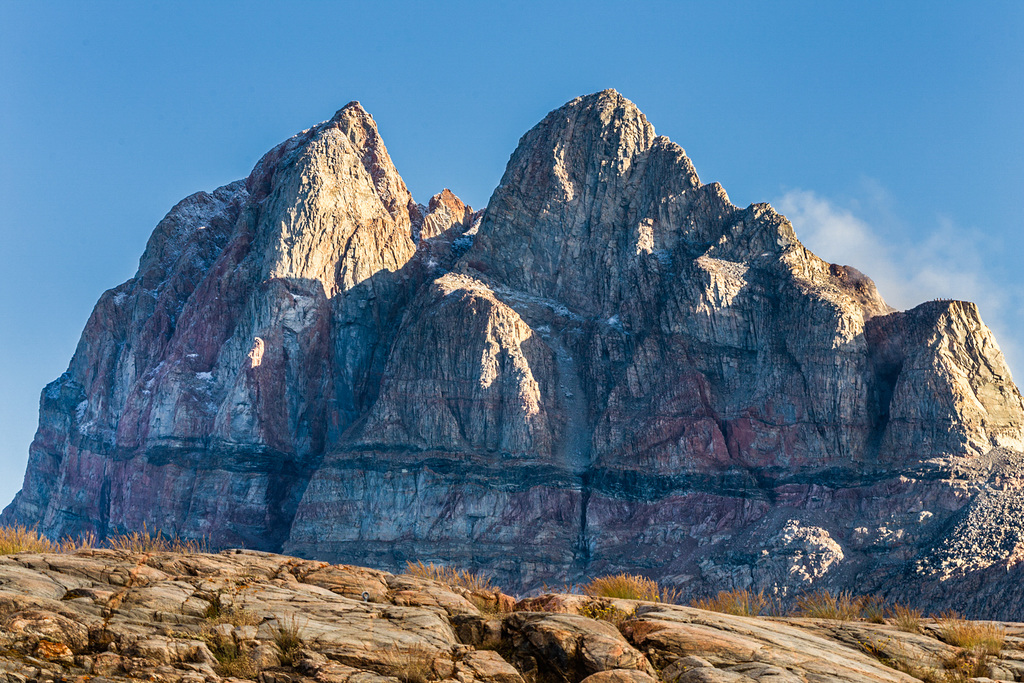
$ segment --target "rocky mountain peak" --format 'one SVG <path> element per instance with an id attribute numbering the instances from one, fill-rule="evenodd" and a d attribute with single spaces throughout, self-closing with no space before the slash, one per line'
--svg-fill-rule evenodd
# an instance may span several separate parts
<path id="1" fill-rule="evenodd" d="M 596 173 L 608 178 L 628 170 L 636 156 L 649 149 L 655 137 L 654 129 L 636 106 L 630 101 L 613 90 L 606 90 L 573 100 L 552 112 L 522 138 L 507 167 L 496 194 L 506 187 L 533 191 L 530 198 L 534 200 L 536 210 L 542 210 L 548 198 L 569 202 L 581 198 L 587 186 L 587 179 Z"/>
<path id="2" fill-rule="evenodd" d="M 432 212 L 442 207 L 453 213 L 457 213 L 466 209 L 466 205 L 448 188 L 444 188 L 441 192 L 432 196 L 428 204 L 428 211 Z"/>
<path id="3" fill-rule="evenodd" d="M 1007 574 L 1024 535 L 1024 403 L 976 306 L 934 301 L 902 313 L 887 306 L 868 277 L 851 267 L 827 263 L 802 246 L 790 222 L 767 204 L 734 207 L 721 185 L 702 183 L 683 149 L 656 131 L 631 101 L 611 89 L 572 100 L 524 134 L 482 216 L 445 188 L 425 205 L 414 203 L 371 116 L 356 101 L 266 153 L 246 180 L 182 201 L 154 231 L 136 277 L 101 296 L 67 372 L 45 389 L 24 488 L 2 517 L 58 535 L 151 528 L 236 545 L 395 568 L 417 558 L 475 567 L 522 588 L 629 570 L 664 579 L 689 593 L 748 587 L 784 596 L 819 587 L 929 596 L 935 608 L 997 607 L 1020 617 L 1024 606 Z M 978 530 L 1002 526 L 1005 531 L 968 562 Z M 997 587 L 974 597 L 954 590 L 992 577 Z"/>
<path id="4" fill-rule="evenodd" d="M 254 238 L 266 278 L 295 278 L 320 281 L 328 297 L 347 290 L 383 269 L 398 270 L 416 251 L 411 239 L 411 227 L 417 207 L 393 163 L 372 117 L 357 103 L 350 103 L 327 121 L 281 144 L 259 162 L 253 175 L 267 180 L 249 182 L 262 188 L 258 196 L 267 198 L 262 204 Z"/>
<path id="5" fill-rule="evenodd" d="M 427 206 L 424 219 L 417 239 L 431 239 L 455 229 L 460 234 L 470 227 L 474 214 L 471 207 L 467 206 L 447 187 L 443 191 L 431 197 Z"/>
<path id="6" fill-rule="evenodd" d="M 336 120 L 343 116 L 347 112 L 361 112 L 366 115 L 369 116 L 369 115 L 358 100 L 352 100 L 338 110 L 332 118 L 332 120 Z"/>
<path id="7" fill-rule="evenodd" d="M 352 101 L 336 113 L 330 122 L 338 126 L 361 156 L 362 164 L 373 180 L 375 188 L 381 201 L 395 220 L 407 221 L 409 208 L 413 202 L 409 192 L 393 163 L 380 135 L 375 121 L 358 101 Z"/>
<path id="8" fill-rule="evenodd" d="M 670 271 L 684 244 L 699 243 L 685 251 L 704 250 L 721 235 L 721 227 L 737 210 L 717 185 L 703 186 L 682 148 L 663 137 L 657 137 L 653 127 L 634 104 L 611 89 L 575 99 L 547 116 L 521 139 L 489 204 L 470 259 L 494 277 L 534 295 L 558 299 L 589 315 L 617 316 L 621 302 L 657 285 L 651 281 Z"/>

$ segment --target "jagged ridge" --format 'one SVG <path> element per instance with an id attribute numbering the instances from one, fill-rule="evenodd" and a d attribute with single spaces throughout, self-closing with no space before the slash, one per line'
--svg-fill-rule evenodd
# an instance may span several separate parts
<path id="1" fill-rule="evenodd" d="M 659 135 L 631 102 L 612 90 L 567 102 L 523 137 L 485 211 L 475 213 L 447 189 L 422 206 L 409 195 L 370 116 L 356 103 L 269 151 L 246 181 L 185 199 L 157 228 L 134 279 L 102 296 L 67 373 L 45 390 L 24 488 L 2 518 L 37 525 L 51 535 L 148 527 L 239 545 L 394 568 L 408 559 L 436 559 L 484 569 L 519 587 L 621 570 L 642 571 L 692 591 L 748 586 L 792 593 L 813 585 L 923 594 L 940 606 L 1024 610 L 998 590 L 976 600 L 947 588 L 1015 561 L 1012 543 L 946 549 L 959 518 L 977 519 L 990 482 L 1016 492 L 1024 438 L 1024 405 L 994 340 L 971 303 L 931 302 L 904 313 L 889 308 L 866 275 L 817 258 L 800 244 L 790 223 L 765 203 L 737 208 L 718 184 L 702 184 L 683 148 Z"/>

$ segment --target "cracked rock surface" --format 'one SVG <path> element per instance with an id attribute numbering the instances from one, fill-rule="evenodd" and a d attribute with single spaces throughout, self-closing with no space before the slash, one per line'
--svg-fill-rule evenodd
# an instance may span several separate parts
<path id="1" fill-rule="evenodd" d="M 937 640 L 927 624 L 922 634 L 904 633 L 887 624 L 815 619 L 738 617 L 676 605 L 564 595 L 545 595 L 517 603 L 499 591 L 470 590 L 412 576 L 243 550 L 209 554 L 135 553 L 107 550 L 86 550 L 64 555 L 23 554 L 0 557 L 0 681 L 133 680 L 200 683 L 242 678 L 267 683 L 426 683 L 548 683 L 641 683 L 689 681 L 916 681 L 885 663 L 903 662 L 939 671 L 962 650 Z M 1004 650 L 984 662 L 985 673 L 1001 680 L 1024 680 L 1024 625 L 1007 623 Z M 590 618 L 586 614 L 619 614 L 615 621 Z"/>

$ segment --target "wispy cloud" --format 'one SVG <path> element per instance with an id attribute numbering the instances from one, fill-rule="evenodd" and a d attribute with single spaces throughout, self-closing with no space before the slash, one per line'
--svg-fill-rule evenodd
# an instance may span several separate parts
<path id="1" fill-rule="evenodd" d="M 937 297 L 969 300 L 978 304 L 983 318 L 993 331 L 1012 371 L 1019 368 L 1014 377 L 1024 377 L 1024 356 L 1016 340 L 1024 338 L 1024 320 L 1018 304 L 1024 297 L 1024 286 L 1009 287 L 995 278 L 986 268 L 982 250 L 977 246 L 986 243 L 986 235 L 956 225 L 948 218 L 936 217 L 927 238 L 915 240 L 908 237 L 910 231 L 892 214 L 888 197 L 877 184 L 869 183 L 867 200 L 840 205 L 808 190 L 790 190 L 771 203 L 789 218 L 802 242 L 815 253 L 828 261 L 856 267 L 873 279 L 887 302 L 902 310 Z M 873 215 L 872 224 L 862 218 L 864 214 Z"/>

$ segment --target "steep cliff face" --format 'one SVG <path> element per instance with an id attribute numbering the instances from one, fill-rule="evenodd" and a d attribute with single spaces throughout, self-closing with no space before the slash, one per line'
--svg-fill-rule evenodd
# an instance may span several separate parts
<path id="1" fill-rule="evenodd" d="M 922 590 L 939 606 L 1016 609 L 991 590 L 975 599 L 948 588 L 1017 561 L 1021 524 L 1015 516 L 1024 446 L 1024 405 L 994 340 L 971 303 L 936 300 L 902 313 L 887 306 L 868 277 L 850 267 L 826 263 L 801 246 L 790 223 L 766 204 L 736 208 L 718 184 L 703 185 L 681 147 L 659 135 L 633 104 L 612 90 L 572 100 L 524 135 L 485 211 L 475 213 L 448 190 L 416 205 L 398 175 L 370 116 L 356 103 L 267 153 L 247 180 L 183 200 L 156 229 L 134 279 L 103 295 L 67 373 L 43 391 L 40 424 L 23 490 L 3 518 L 37 524 L 53 535 L 148 526 L 234 544 L 394 568 L 408 559 L 440 560 L 487 570 L 520 587 L 621 570 L 641 571 L 695 592 L 743 586 L 792 593 L 812 585 L 885 591 Z"/>
<path id="2" fill-rule="evenodd" d="M 142 523 L 188 534 L 211 534 L 218 542 L 259 547 L 279 545 L 286 537 L 299 495 L 322 452 L 371 403 L 395 320 L 415 290 L 403 270 L 413 255 L 412 222 L 424 219 L 394 167 L 371 117 L 353 102 L 329 120 L 282 143 L 263 158 L 246 181 L 185 199 L 157 226 L 134 279 L 102 296 L 67 372 L 43 392 L 40 431 L 32 447 L 26 485 L 7 515 L 37 522 L 53 535 L 137 527 Z"/>

